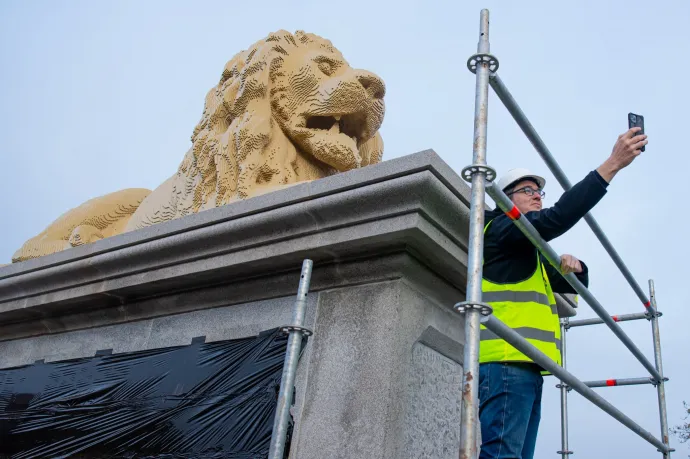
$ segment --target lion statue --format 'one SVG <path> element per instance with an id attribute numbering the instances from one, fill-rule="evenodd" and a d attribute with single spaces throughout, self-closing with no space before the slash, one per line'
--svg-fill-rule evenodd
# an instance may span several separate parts
<path id="1" fill-rule="evenodd" d="M 207 93 L 202 116 L 192 133 L 190 147 L 174 175 L 152 191 L 145 189 L 127 189 L 92 199 L 62 215 L 39 234 L 26 242 L 11 258 L 14 263 L 38 257 L 258 195 L 281 188 L 380 162 L 383 154 L 383 142 L 378 131 L 383 121 L 385 86 L 379 77 L 369 72 L 352 68 L 329 40 L 301 31 L 294 34 L 281 30 L 257 42 L 248 49 L 237 54 L 225 65 L 218 84 Z"/>

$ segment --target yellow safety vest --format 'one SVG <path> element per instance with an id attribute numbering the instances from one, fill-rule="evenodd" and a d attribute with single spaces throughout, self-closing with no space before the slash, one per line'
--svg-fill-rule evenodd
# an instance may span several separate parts
<path id="1" fill-rule="evenodd" d="M 527 279 L 517 283 L 497 284 L 482 278 L 482 301 L 493 307 L 493 315 L 515 331 L 561 366 L 561 339 L 559 318 L 555 298 L 544 266 L 538 255 L 534 273 Z M 532 362 L 532 360 L 482 325 L 480 325 L 480 344 L 479 363 L 498 362 Z M 490 220 L 483 230 L 486 232 L 491 222 Z M 542 371 L 545 375 L 550 373 Z"/>

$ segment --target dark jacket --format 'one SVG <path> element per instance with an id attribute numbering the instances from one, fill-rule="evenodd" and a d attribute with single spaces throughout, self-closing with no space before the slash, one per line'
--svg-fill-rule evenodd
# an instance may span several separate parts
<path id="1" fill-rule="evenodd" d="M 488 280 L 495 283 L 515 283 L 525 280 L 533 274 L 536 267 L 536 256 L 542 257 L 553 291 L 557 293 L 576 293 L 570 285 L 550 263 L 537 252 L 534 246 L 523 234 L 507 215 L 498 208 L 485 213 L 485 225 L 493 220 L 485 235 L 483 276 Z M 608 184 L 596 171 L 592 171 L 585 178 L 563 194 L 554 206 L 537 211 L 528 212 L 525 216 L 547 242 L 560 236 L 570 229 L 594 207 L 605 195 Z M 575 274 L 584 285 L 588 287 L 588 267 L 582 262 L 583 272 Z"/>

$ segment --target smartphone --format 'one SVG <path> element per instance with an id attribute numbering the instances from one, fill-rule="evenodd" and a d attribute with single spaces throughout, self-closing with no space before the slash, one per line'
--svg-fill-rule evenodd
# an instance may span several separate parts
<path id="1" fill-rule="evenodd" d="M 628 113 L 628 121 L 629 129 L 636 127 L 640 127 L 642 131 L 638 131 L 635 135 L 644 135 L 644 116 L 632 113 Z M 643 152 L 646 150 L 644 145 L 640 150 Z"/>

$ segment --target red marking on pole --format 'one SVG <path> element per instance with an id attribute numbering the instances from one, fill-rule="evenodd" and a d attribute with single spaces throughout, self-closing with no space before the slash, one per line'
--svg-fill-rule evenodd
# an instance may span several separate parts
<path id="1" fill-rule="evenodd" d="M 506 215 L 512 220 L 516 220 L 520 218 L 521 214 L 517 207 L 515 206 L 513 206 L 513 207 L 510 211 L 506 212 Z"/>
<path id="2" fill-rule="evenodd" d="M 649 308 L 651 305 L 651 301 L 647 301 L 649 302 L 644 303 L 645 308 Z"/>
<path id="3" fill-rule="evenodd" d="M 617 315 L 613 315 L 615 316 L 612 316 L 612 319 L 616 322 L 620 321 L 619 320 L 618 316 Z"/>
<path id="4" fill-rule="evenodd" d="M 616 386 L 616 380 L 614 379 L 608 379 L 610 380 L 606 380 L 606 385 L 609 386 Z"/>

